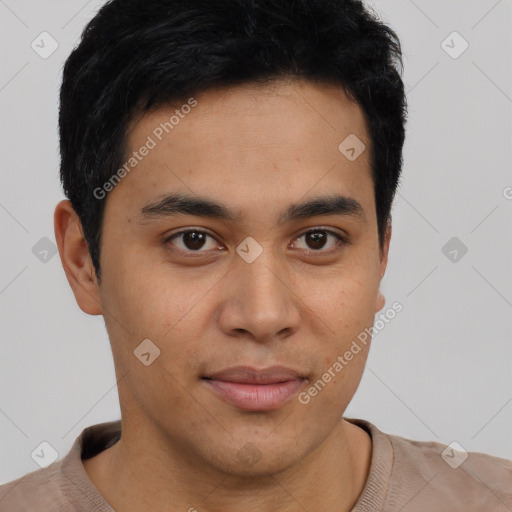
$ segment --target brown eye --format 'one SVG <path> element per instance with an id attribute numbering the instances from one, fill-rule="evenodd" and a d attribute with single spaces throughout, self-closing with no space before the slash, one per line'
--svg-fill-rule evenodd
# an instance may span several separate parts
<path id="1" fill-rule="evenodd" d="M 300 240 L 303 239 L 306 247 L 296 247 L 302 244 L 294 244 L 296 248 L 300 248 L 311 251 L 325 253 L 333 252 L 345 242 L 345 239 L 340 235 L 330 230 L 316 228 L 300 235 L 296 240 Z"/>
<path id="2" fill-rule="evenodd" d="M 314 231 L 312 232 L 308 232 L 305 236 L 305 240 L 308 246 L 314 250 L 318 250 L 323 248 L 327 241 L 328 237 L 323 231 Z"/>
<path id="3" fill-rule="evenodd" d="M 178 249 L 184 252 L 206 252 L 218 246 L 214 238 L 206 232 L 198 230 L 188 230 L 176 233 L 166 239 L 164 243 L 169 243 Z M 208 243 L 210 243 L 210 247 L 208 247 Z M 207 250 L 200 250 L 205 248 Z"/>
<path id="4" fill-rule="evenodd" d="M 199 232 L 191 231 L 183 234 L 183 244 L 189 249 L 194 250 L 198 250 L 202 248 L 205 244 L 206 238 L 205 234 Z"/>

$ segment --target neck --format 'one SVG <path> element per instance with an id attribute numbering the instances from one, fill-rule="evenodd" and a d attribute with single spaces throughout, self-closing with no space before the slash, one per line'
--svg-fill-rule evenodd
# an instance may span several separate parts
<path id="1" fill-rule="evenodd" d="M 280 512 L 294 512 L 301 510 L 350 511 L 364 487 L 370 468 L 372 449 L 371 439 L 368 433 L 359 427 L 341 419 L 323 443 L 292 467 L 276 473 L 261 473 L 243 476 L 223 473 L 215 468 L 191 459 L 191 455 L 169 447 L 169 442 L 154 435 L 142 436 L 139 429 L 133 431 L 123 422 L 122 437 L 115 445 L 92 458 L 82 461 L 90 479 L 113 508 L 119 512 L 130 512 L 148 508 L 155 511 L 171 510 L 221 512 L 234 512 L 241 509 L 250 512 L 271 512 L 279 508 Z"/>

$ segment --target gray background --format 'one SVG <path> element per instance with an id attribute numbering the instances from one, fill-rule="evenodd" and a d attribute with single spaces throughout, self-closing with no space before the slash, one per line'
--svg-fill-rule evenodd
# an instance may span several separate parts
<path id="1" fill-rule="evenodd" d="M 375 337 L 361 385 L 345 416 L 369 419 L 383 431 L 421 440 L 456 441 L 466 449 L 512 458 L 511 315 L 511 188 L 512 36 L 512 0 L 388 0 L 374 2 L 375 10 L 398 32 L 403 44 L 410 114 L 404 157 L 404 176 L 393 211 L 393 232 L 388 270 L 382 286 L 389 306 L 395 301 L 402 302 L 404 310 Z M 103 1 L 0 0 L 0 35 L 1 41 L 0 102 L 2 115 L 0 217 L 2 244 L 0 275 L 1 347 L 0 378 L 0 484 L 39 468 L 29 454 L 43 441 L 49 442 L 62 457 L 85 426 L 120 418 L 111 352 L 101 317 L 91 317 L 79 311 L 56 254 L 43 263 L 31 250 L 44 236 L 54 242 L 52 210 L 63 196 L 58 179 L 57 101 L 62 66 L 85 24 Z M 59 45 L 51 56 L 43 60 L 30 46 L 43 30 L 49 32 Z M 470 45 L 457 59 L 448 55 L 441 45 L 456 30 Z M 441 249 L 454 236 L 469 249 L 454 262 Z M 446 42 L 454 53 L 462 47 L 452 36 Z"/>

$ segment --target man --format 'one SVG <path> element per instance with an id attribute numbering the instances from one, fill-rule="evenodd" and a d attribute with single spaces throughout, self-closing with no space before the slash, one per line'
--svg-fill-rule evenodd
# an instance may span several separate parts
<path id="1" fill-rule="evenodd" d="M 63 460 L 0 487 L 0 510 L 133 511 L 340 511 L 512 511 L 512 469 L 509 461 L 480 453 L 459 454 L 436 442 L 417 442 L 384 433 L 367 421 L 342 417 L 361 380 L 370 345 L 367 333 L 386 301 L 378 289 L 385 272 L 391 235 L 391 207 L 401 170 L 406 103 L 399 73 L 400 47 L 397 36 L 356 1 L 305 0 L 293 3 L 264 0 L 114 0 L 105 5 L 87 27 L 64 69 L 60 109 L 61 175 L 67 198 L 55 209 L 55 233 L 63 266 L 80 308 L 90 315 L 103 315 L 113 351 L 123 419 L 86 428 Z"/>

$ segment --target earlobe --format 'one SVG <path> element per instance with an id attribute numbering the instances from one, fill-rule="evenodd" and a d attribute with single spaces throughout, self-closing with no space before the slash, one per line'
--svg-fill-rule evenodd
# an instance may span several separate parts
<path id="1" fill-rule="evenodd" d="M 54 214 L 54 225 L 55 235 L 62 264 L 68 280 L 80 309 L 86 313 L 93 315 L 101 315 L 102 311 L 98 284 L 93 264 L 89 252 L 87 243 L 84 238 L 81 223 L 69 200 L 63 200 L 57 204 Z"/>
<path id="2" fill-rule="evenodd" d="M 380 267 L 380 281 L 383 278 L 387 267 L 388 257 L 391 235 L 392 228 L 390 219 L 387 224 L 383 246 L 381 254 Z M 379 288 L 379 290 L 376 302 L 376 313 L 383 309 L 385 304 L 386 299 L 382 293 Z"/>
<path id="3" fill-rule="evenodd" d="M 383 309 L 386 300 L 384 296 L 379 289 L 378 296 L 376 302 L 376 307 L 375 311 L 376 313 Z"/>

